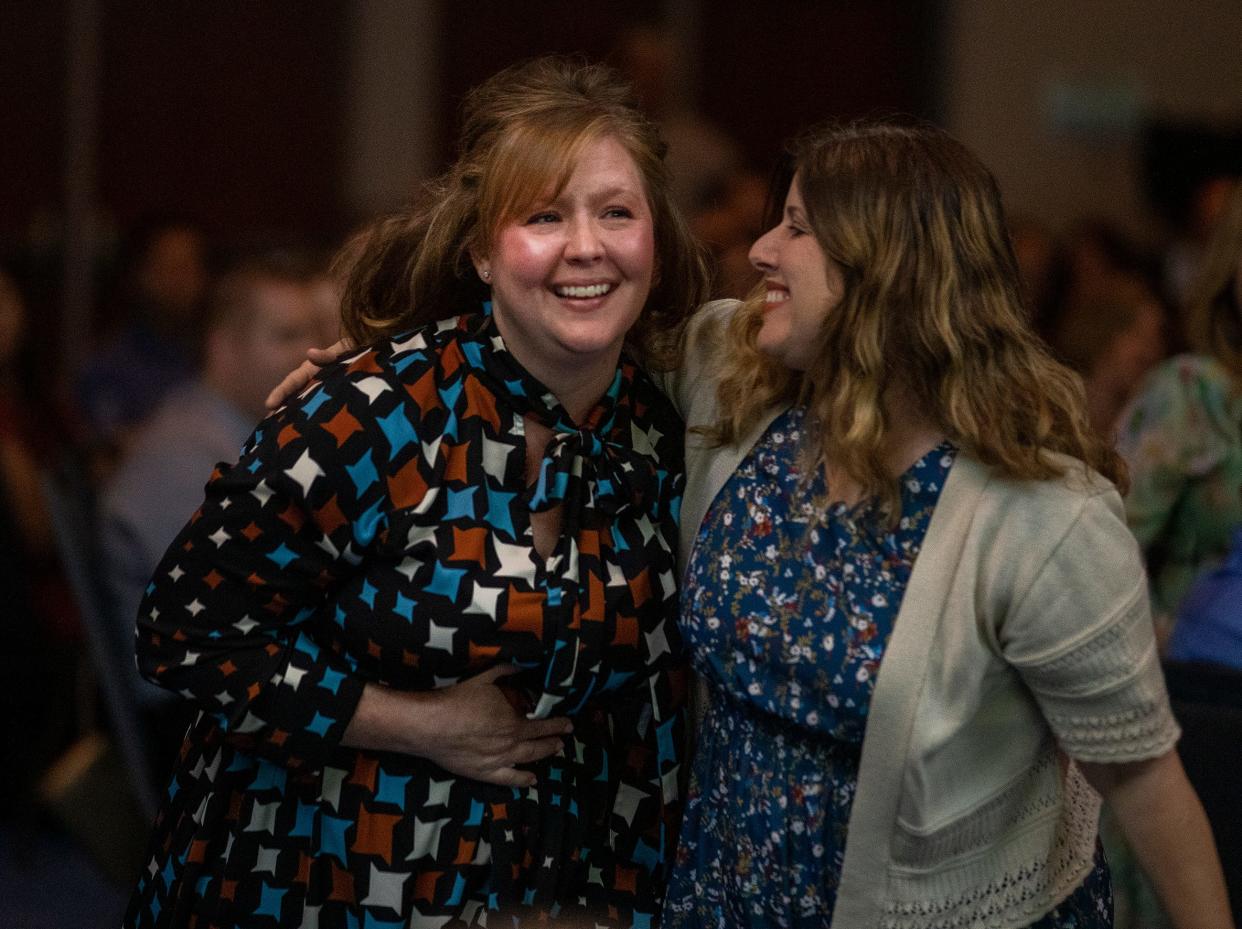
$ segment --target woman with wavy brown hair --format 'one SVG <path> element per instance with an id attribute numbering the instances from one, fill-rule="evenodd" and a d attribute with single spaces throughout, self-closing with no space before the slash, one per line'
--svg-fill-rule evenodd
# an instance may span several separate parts
<path id="1" fill-rule="evenodd" d="M 668 384 L 690 427 L 682 524 L 682 631 L 700 679 L 703 704 L 687 810 L 664 912 L 664 927 L 747 926 L 937 927 L 974 925 L 1076 929 L 1112 925 L 1108 873 L 1096 837 L 1100 793 L 1108 797 L 1148 867 L 1179 927 L 1231 926 L 1208 825 L 1173 750 L 1178 735 L 1157 663 L 1142 567 L 1115 485 L 1124 486 L 1124 467 L 1088 426 L 1080 380 L 1052 359 L 1028 328 L 996 183 L 974 155 L 937 128 L 862 122 L 820 130 L 798 144 L 783 216 L 750 250 L 765 282 L 746 304 L 710 304 L 693 323 L 684 364 Z"/>
<path id="2" fill-rule="evenodd" d="M 419 207 L 376 226 L 349 248 L 352 271 L 344 293 L 344 328 L 361 350 L 322 371 L 317 382 L 261 423 L 237 463 L 217 469 L 202 506 L 166 554 L 140 607 L 137 656 L 146 676 L 198 703 L 125 924 L 130 927 L 637 925 L 656 921 L 681 810 L 678 787 L 686 683 L 675 622 L 675 520 L 683 484 L 681 420 L 642 368 L 666 364 L 688 312 L 706 296 L 705 263 L 671 202 L 659 135 L 610 70 L 545 58 L 502 71 L 466 99 L 460 156 Z"/>

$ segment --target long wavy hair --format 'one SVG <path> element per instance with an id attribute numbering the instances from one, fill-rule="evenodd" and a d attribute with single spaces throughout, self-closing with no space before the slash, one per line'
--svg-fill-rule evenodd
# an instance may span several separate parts
<path id="1" fill-rule="evenodd" d="M 363 231 L 343 249 L 337 268 L 343 278 L 342 329 L 357 345 L 371 344 L 405 329 L 462 313 L 486 300 L 489 292 L 473 269 L 471 254 L 488 252 L 500 227 L 549 194 L 556 197 L 568 182 L 581 150 L 602 137 L 616 139 L 633 159 L 644 184 L 653 219 L 656 253 L 656 275 L 646 305 L 626 341 L 642 363 L 657 369 L 672 366 L 679 350 L 684 320 L 707 297 L 709 284 L 706 258 L 671 199 L 668 174 L 663 159 L 665 147 L 654 124 L 639 110 L 627 85 L 609 67 L 546 56 L 505 69 L 472 90 L 464 100 L 458 158 L 446 172 L 427 185 L 419 207 L 389 217 Z"/>
<path id="2" fill-rule="evenodd" d="M 706 434 L 719 443 L 736 442 L 763 411 L 776 404 L 805 403 L 816 431 L 806 453 L 817 465 L 841 469 L 868 492 L 896 505 L 900 492 L 883 459 L 891 418 L 885 403 L 898 391 L 920 405 L 920 412 L 961 448 L 1013 478 L 1044 479 L 1064 474 L 1064 466 L 1047 452 L 1064 453 L 1082 461 L 1124 488 L 1124 464 L 1088 425 L 1081 379 L 1053 358 L 1029 326 L 997 184 L 982 162 L 938 127 L 889 121 L 865 121 L 817 129 L 797 142 L 790 152 L 809 223 L 826 257 L 841 269 L 845 294 L 817 333 L 806 333 L 816 346 L 816 361 L 803 372 L 791 371 L 757 351 L 756 335 L 761 325 L 762 287 L 756 289 L 732 321 L 730 357 L 718 393 L 721 418 Z"/>
<path id="3" fill-rule="evenodd" d="M 1186 334 L 1190 346 L 1196 351 L 1212 356 L 1223 364 L 1238 382 L 1242 384 L 1242 306 L 1239 299 L 1239 276 L 1242 265 L 1242 181 L 1235 186 L 1232 197 L 1215 230 L 1198 275 L 1187 296 L 1185 307 Z"/>

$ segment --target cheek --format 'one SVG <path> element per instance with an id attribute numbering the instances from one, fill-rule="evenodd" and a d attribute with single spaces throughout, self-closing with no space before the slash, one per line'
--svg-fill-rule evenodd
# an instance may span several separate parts
<path id="1" fill-rule="evenodd" d="M 756 341 L 759 348 L 764 351 L 771 351 L 780 347 L 786 340 L 791 329 L 791 321 L 790 308 L 786 306 L 782 308 L 765 312 L 762 318 L 760 328 L 756 337 Z"/>
<path id="2" fill-rule="evenodd" d="M 502 232 L 498 239 L 493 259 L 493 272 L 496 285 L 503 287 L 506 281 L 518 286 L 540 286 L 557 262 L 557 249 L 550 237 L 533 235 L 518 228 L 511 228 Z"/>
<path id="3" fill-rule="evenodd" d="M 656 256 L 654 232 L 651 223 L 644 223 L 640 229 L 636 230 L 627 253 L 627 264 L 630 270 L 630 276 L 643 281 L 650 285 L 655 277 Z"/>

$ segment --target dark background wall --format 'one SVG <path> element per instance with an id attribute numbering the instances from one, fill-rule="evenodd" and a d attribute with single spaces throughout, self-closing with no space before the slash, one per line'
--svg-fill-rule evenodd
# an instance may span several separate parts
<path id="1" fill-rule="evenodd" d="M 96 191 L 105 229 L 122 228 L 148 210 L 176 208 L 200 217 L 218 234 L 237 238 L 290 233 L 330 239 L 353 217 L 343 191 L 353 4 L 346 0 L 222 0 L 155 3 L 99 0 L 100 37 Z M 704 6 L 692 52 L 698 58 L 696 103 L 706 116 L 737 139 L 756 168 L 767 167 L 780 141 L 810 121 L 889 109 L 927 113 L 934 109 L 935 4 L 888 0 L 769 0 L 760 16 L 751 0 L 721 0 Z M 68 0 L 18 0 L 0 6 L 0 248 L 13 249 L 36 223 L 46 226 L 62 208 Z M 590 5 L 579 0 L 473 0 L 467 4 L 441 3 L 435 18 L 440 50 L 431 76 L 439 85 L 437 159 L 448 159 L 458 104 L 465 90 L 507 63 L 551 51 L 606 58 L 628 24 L 660 17 L 659 0 Z"/>
<path id="2" fill-rule="evenodd" d="M 348 7 L 343 0 L 282 0 L 155 3 L 102 0 L 99 6 L 98 118 L 95 150 L 97 202 L 107 224 L 123 227 L 148 210 L 184 209 L 225 234 L 330 229 L 340 222 L 339 179 L 342 166 L 342 118 Z M 0 242 L 11 243 L 26 233 L 31 222 L 55 216 L 62 202 L 69 14 L 65 0 L 20 0 L 0 5 L 0 224 Z"/>

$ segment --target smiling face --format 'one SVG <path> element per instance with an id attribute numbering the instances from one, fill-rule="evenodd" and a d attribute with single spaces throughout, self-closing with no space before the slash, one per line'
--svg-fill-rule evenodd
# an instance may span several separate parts
<path id="1" fill-rule="evenodd" d="M 796 175 L 787 196 L 782 222 L 759 238 L 750 249 L 750 262 L 763 274 L 766 287 L 762 326 L 757 337 L 757 348 L 794 370 L 805 370 L 812 362 L 818 333 L 829 313 L 840 303 L 844 293 L 844 281 L 840 268 L 826 256 L 811 230 Z"/>
<path id="2" fill-rule="evenodd" d="M 655 261 L 653 218 L 642 178 L 631 156 L 617 139 L 606 136 L 584 144 L 565 187 L 499 226 L 488 254 L 474 256 L 475 268 L 492 289 L 493 313 L 506 346 L 525 367 L 564 400 L 563 391 L 573 392 L 576 384 L 611 380 L 625 335 L 639 317 L 651 290 Z"/>

